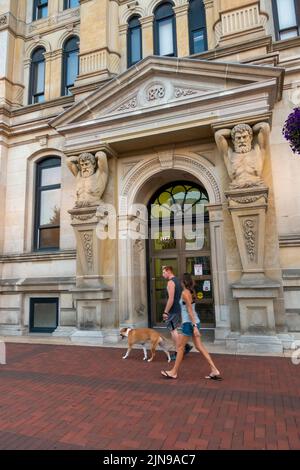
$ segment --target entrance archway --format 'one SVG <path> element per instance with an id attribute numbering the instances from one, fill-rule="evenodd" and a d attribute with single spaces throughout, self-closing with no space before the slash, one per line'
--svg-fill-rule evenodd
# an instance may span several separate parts
<path id="1" fill-rule="evenodd" d="M 140 327 L 149 325 L 150 314 L 148 301 L 150 293 L 147 287 L 147 240 L 132 240 L 128 235 L 128 222 L 139 215 L 129 215 L 128 209 L 135 204 L 148 204 L 154 192 L 160 189 L 168 182 L 182 180 L 199 185 L 207 191 L 209 202 L 208 206 L 210 235 L 212 282 L 215 322 L 215 339 L 224 339 L 230 330 L 230 316 L 228 298 L 228 282 L 226 274 L 226 266 L 224 244 L 223 215 L 222 200 L 220 186 L 214 165 L 205 156 L 205 148 L 201 152 L 197 149 L 197 153 L 187 150 L 185 154 L 167 153 L 157 153 L 146 158 L 133 165 L 130 170 L 126 172 L 126 167 L 120 172 L 119 223 L 119 308 L 119 325 Z M 122 173 L 127 175 L 122 177 Z"/>
<path id="2" fill-rule="evenodd" d="M 166 184 L 156 191 L 149 201 L 148 208 L 149 219 L 148 224 L 148 235 L 146 257 L 148 293 L 148 302 L 149 322 L 151 326 L 162 326 L 162 315 L 167 301 L 166 282 L 162 276 L 162 266 L 167 265 L 173 266 L 175 275 L 181 277 L 184 272 L 189 272 L 194 279 L 197 296 L 196 307 L 204 327 L 215 327 L 214 303 L 213 294 L 209 215 L 207 208 L 209 201 L 207 192 L 204 187 L 191 181 L 181 180 Z"/>

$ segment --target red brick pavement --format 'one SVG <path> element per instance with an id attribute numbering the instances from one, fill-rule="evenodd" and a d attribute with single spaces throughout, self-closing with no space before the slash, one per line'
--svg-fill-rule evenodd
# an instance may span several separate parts
<path id="1" fill-rule="evenodd" d="M 295 366 L 286 358 L 221 355 L 215 355 L 214 358 L 224 377 L 224 382 L 212 382 L 203 378 L 209 371 L 203 358 L 197 353 L 191 353 L 184 359 L 179 380 L 167 380 L 160 377 L 160 370 L 168 367 L 164 354 L 159 351 L 153 364 L 142 362 L 142 350 L 133 351 L 131 357 L 125 361 L 120 358 L 124 350 L 112 348 L 42 345 L 7 343 L 7 365 L 0 367 L 0 449 L 155 449 L 300 449 L 300 366 Z"/>

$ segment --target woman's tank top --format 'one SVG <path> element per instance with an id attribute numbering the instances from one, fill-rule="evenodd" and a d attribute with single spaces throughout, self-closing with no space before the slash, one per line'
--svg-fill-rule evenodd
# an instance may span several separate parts
<path id="1" fill-rule="evenodd" d="M 181 311 L 182 319 L 182 323 L 188 323 L 186 322 L 192 323 L 190 316 L 187 309 L 186 305 L 182 299 L 180 299 Z M 198 315 L 195 309 L 195 303 L 192 303 L 192 307 L 194 314 L 194 318 L 195 316 L 196 323 L 200 323 L 200 320 Z"/>

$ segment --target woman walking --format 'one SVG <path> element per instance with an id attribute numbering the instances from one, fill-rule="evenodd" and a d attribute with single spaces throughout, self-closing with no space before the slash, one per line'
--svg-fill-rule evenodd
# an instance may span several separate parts
<path id="1" fill-rule="evenodd" d="M 193 279 L 189 273 L 184 273 L 182 280 L 182 287 L 183 289 L 180 301 L 181 306 L 182 324 L 182 333 L 180 337 L 176 360 L 173 368 L 169 371 L 163 370 L 161 372 L 162 376 L 168 379 L 177 379 L 179 368 L 183 359 L 185 346 L 190 337 L 192 337 L 195 346 L 198 351 L 201 352 L 211 367 L 211 373 L 207 376 L 205 378 L 213 380 L 222 380 L 219 370 L 216 367 L 209 353 L 204 346 L 200 338 L 200 321 L 195 308 L 195 300 L 196 296 Z"/>

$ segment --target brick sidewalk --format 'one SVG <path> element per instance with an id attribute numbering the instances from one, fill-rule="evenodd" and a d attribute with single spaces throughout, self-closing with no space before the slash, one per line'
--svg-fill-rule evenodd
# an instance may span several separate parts
<path id="1" fill-rule="evenodd" d="M 224 382 L 211 382 L 202 378 L 210 371 L 198 353 L 190 353 L 182 365 L 180 379 L 172 381 L 160 378 L 160 370 L 168 367 L 164 354 L 158 351 L 155 362 L 149 364 L 142 361 L 142 350 L 135 350 L 127 361 L 120 359 L 125 350 L 91 347 L 42 345 L 7 343 L 7 365 L 0 367 L 0 449 L 164 449 L 300 449 L 300 366 L 295 366 L 287 358 L 221 355 L 213 356 L 224 377 Z"/>

